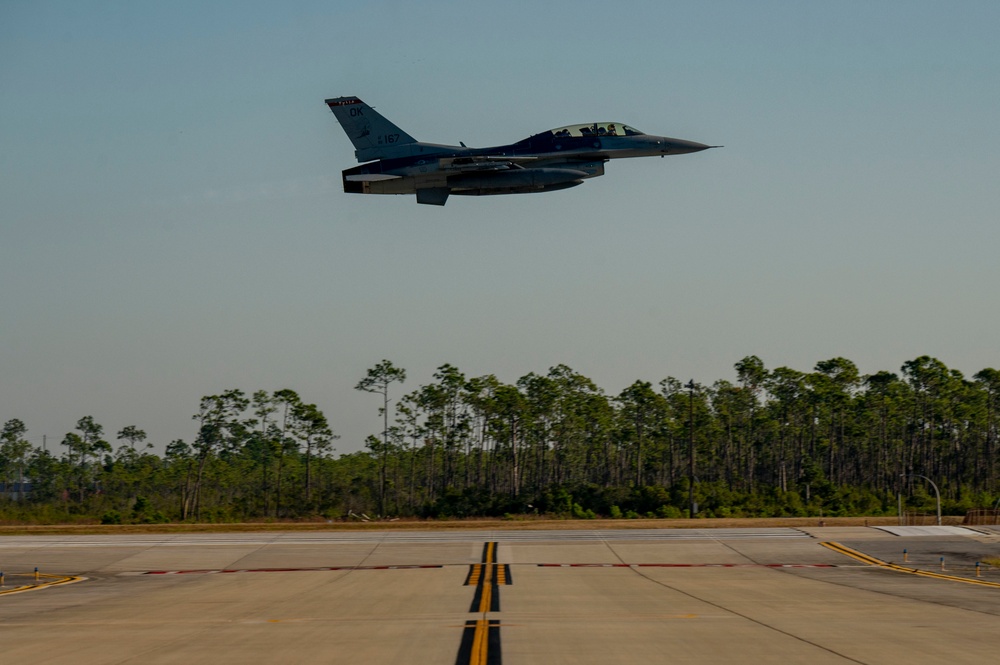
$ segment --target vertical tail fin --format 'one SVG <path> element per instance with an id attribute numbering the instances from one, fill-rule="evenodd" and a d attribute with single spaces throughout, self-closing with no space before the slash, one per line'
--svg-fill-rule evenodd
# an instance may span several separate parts
<path id="1" fill-rule="evenodd" d="M 414 138 L 386 119 L 357 97 L 341 97 L 324 100 L 340 123 L 356 149 L 355 153 L 359 162 L 387 157 L 394 147 L 417 142 Z"/>

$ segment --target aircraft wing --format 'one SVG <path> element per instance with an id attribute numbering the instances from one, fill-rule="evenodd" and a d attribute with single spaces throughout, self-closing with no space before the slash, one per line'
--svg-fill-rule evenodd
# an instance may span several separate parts
<path id="1" fill-rule="evenodd" d="M 509 161 L 514 163 L 535 161 L 539 159 L 537 156 L 524 156 L 488 155 L 481 158 L 492 161 Z"/>
<path id="2" fill-rule="evenodd" d="M 344 176 L 344 180 L 351 182 L 376 182 L 397 179 L 402 176 L 387 174 L 353 174 Z"/>
<path id="3" fill-rule="evenodd" d="M 467 156 L 447 157 L 439 159 L 439 167 L 443 170 L 452 170 L 464 172 L 473 171 L 494 171 L 515 168 L 520 168 L 518 164 L 538 160 L 535 156 L 482 155 L 480 156 Z"/>

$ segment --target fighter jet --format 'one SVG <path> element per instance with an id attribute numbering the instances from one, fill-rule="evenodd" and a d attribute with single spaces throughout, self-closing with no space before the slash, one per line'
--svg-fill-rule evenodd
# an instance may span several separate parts
<path id="1" fill-rule="evenodd" d="M 362 165 L 342 171 L 344 192 L 371 194 L 416 194 L 417 203 L 444 206 L 450 194 L 476 196 L 554 191 L 578 186 L 586 179 L 604 175 L 604 162 L 617 158 L 686 154 L 716 147 L 690 141 L 646 134 L 628 125 L 616 122 L 600 122 L 569 125 L 537 134 L 512 144 L 481 149 L 420 142 L 385 118 L 358 97 L 338 97 L 325 101 L 354 145 L 356 158 Z"/>

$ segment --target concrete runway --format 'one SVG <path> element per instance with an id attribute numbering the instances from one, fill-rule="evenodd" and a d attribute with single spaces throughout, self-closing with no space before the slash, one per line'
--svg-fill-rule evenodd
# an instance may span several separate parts
<path id="1" fill-rule="evenodd" d="M 254 533 L 114 536 L 9 536 L 0 538 L 0 569 L 9 574 L 0 596 L 0 654 L 4 663 L 421 663 L 756 663 L 981 664 L 1000 660 L 1000 571 L 986 570 L 976 579 L 974 561 L 1000 554 L 1000 532 L 932 529 L 919 535 L 901 535 L 876 528 L 685 530 Z M 45 574 L 88 578 L 71 584 L 4 594 L 34 581 L 11 573 L 30 573 L 36 566 Z M 857 553 L 940 575 L 929 577 L 870 564 L 819 543 L 836 542 Z"/>

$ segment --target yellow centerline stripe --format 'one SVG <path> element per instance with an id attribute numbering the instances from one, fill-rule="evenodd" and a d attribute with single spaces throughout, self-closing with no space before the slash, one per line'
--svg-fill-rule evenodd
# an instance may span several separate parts
<path id="1" fill-rule="evenodd" d="M 484 575 L 482 581 L 482 592 L 479 607 L 479 611 L 485 613 L 489 612 L 491 604 L 492 594 L 492 585 L 493 565 L 486 565 L 484 568 Z"/>
<path id="2" fill-rule="evenodd" d="M 862 562 L 900 572 L 926 577 L 996 588 L 1000 588 L 1000 583 L 943 574 L 914 568 L 910 568 L 887 562 L 857 551 L 836 542 L 820 542 L 821 545 Z"/>
<path id="3" fill-rule="evenodd" d="M 478 619 L 476 624 L 470 661 L 470 665 L 485 665 L 487 662 L 488 648 L 488 639 L 489 621 L 485 619 Z"/>
<path id="4" fill-rule="evenodd" d="M 868 555 L 846 547 L 836 542 L 820 542 L 821 545 L 862 562 L 871 565 L 882 565 L 885 563 Z"/>
<path id="5" fill-rule="evenodd" d="M 82 576 L 69 576 L 39 573 L 39 577 L 53 578 L 52 581 L 35 584 L 21 586 L 6 590 L 0 590 L 0 595 L 8 595 L 61 585 L 70 584 L 87 579 Z"/>
<path id="6" fill-rule="evenodd" d="M 469 651 L 469 665 L 486 665 L 489 661 L 489 649 L 491 622 L 487 617 L 492 607 L 493 586 L 496 580 L 506 580 L 505 571 L 499 570 L 496 562 L 496 549 L 497 543 L 490 541 L 485 543 L 482 562 L 472 566 L 467 584 L 476 585 L 479 601 L 476 611 L 482 615 L 475 620 L 474 629 L 471 621 L 466 624 L 466 631 L 473 630 L 472 639 Z M 494 629 L 499 627 L 494 623 Z"/>

